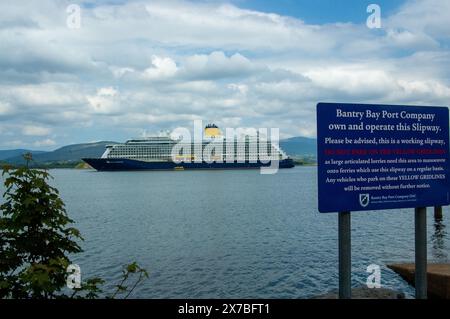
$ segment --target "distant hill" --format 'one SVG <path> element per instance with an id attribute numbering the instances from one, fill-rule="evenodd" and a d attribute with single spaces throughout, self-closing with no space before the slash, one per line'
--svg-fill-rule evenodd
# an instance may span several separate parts
<path id="1" fill-rule="evenodd" d="M 280 141 L 280 147 L 289 155 L 293 157 L 298 156 L 311 156 L 315 157 L 317 153 L 317 141 L 315 138 L 299 137 L 294 137 L 286 139 Z"/>
<path id="2" fill-rule="evenodd" d="M 36 151 L 24 149 L 14 149 L 12 150 L 0 150 L 0 160 L 4 160 L 10 158 L 23 155 L 23 154 L 28 153 L 37 154 L 46 153 L 43 151 Z"/>
<path id="3" fill-rule="evenodd" d="M 39 164 L 59 162 L 73 162 L 73 163 L 81 161 L 82 158 L 87 157 L 100 157 L 104 153 L 106 145 L 115 144 L 117 142 L 105 141 L 101 141 L 103 142 L 87 143 L 70 145 L 59 148 L 54 151 L 41 153 L 37 154 L 33 154 L 33 159 L 35 163 Z M 21 155 L 5 158 L 4 161 L 13 164 L 24 164 L 24 160 Z"/>

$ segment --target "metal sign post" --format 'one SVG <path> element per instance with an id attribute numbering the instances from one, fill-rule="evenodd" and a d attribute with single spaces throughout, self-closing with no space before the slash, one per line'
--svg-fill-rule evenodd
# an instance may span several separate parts
<path id="1" fill-rule="evenodd" d="M 416 299 L 427 299 L 427 248 L 426 211 L 426 207 L 415 208 L 415 287 L 416 291 L 415 293 Z"/>
<path id="2" fill-rule="evenodd" d="M 443 206 L 435 206 L 434 209 L 434 218 L 438 220 L 443 218 L 442 207 Z"/>
<path id="3" fill-rule="evenodd" d="M 339 212 L 338 217 L 338 224 L 339 232 L 338 230 L 339 254 L 339 299 L 351 299 L 351 217 L 350 212 Z"/>

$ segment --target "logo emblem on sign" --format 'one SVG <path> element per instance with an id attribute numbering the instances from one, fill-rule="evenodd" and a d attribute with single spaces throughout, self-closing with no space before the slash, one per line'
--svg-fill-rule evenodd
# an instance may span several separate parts
<path id="1" fill-rule="evenodd" d="M 369 203 L 370 199 L 370 198 L 369 194 L 359 194 L 359 202 L 362 207 L 367 207 Z"/>

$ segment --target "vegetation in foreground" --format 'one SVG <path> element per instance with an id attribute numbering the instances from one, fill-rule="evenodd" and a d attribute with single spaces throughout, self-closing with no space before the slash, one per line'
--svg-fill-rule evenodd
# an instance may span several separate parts
<path id="1" fill-rule="evenodd" d="M 294 164 L 297 166 L 306 166 L 317 165 L 317 161 L 315 157 L 316 156 L 304 156 L 302 157 L 293 157 Z"/>
<path id="2" fill-rule="evenodd" d="M 124 267 L 121 281 L 115 287 L 115 291 L 108 295 L 102 291 L 101 286 L 105 281 L 99 277 L 91 278 L 81 282 L 77 287 L 67 293 L 68 266 L 73 265 L 69 256 L 82 252 L 78 242 L 83 239 L 78 229 L 71 226 L 74 222 L 68 215 L 57 189 L 51 186 L 47 182 L 51 177 L 47 171 L 31 168 L 27 166 L 18 168 L 3 167 L 3 172 L 5 191 L 3 195 L 3 203 L 0 207 L 0 298 L 36 298 L 40 299 L 59 298 L 113 298 L 120 297 L 127 298 L 136 287 L 148 277 L 147 271 L 134 262 Z M 32 160 L 30 154 L 24 156 L 28 164 Z"/>
<path id="3" fill-rule="evenodd" d="M 28 167 L 34 169 L 40 169 L 45 170 L 49 169 L 66 168 L 85 168 L 84 162 L 82 161 L 56 161 L 58 162 L 32 163 L 28 164 Z M 23 167 L 27 167 L 27 164 L 12 164 L 4 162 L 0 162 L 1 167 L 19 168 Z"/>

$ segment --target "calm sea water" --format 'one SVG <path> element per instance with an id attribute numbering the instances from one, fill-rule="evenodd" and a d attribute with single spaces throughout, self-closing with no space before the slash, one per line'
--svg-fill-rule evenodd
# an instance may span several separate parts
<path id="1" fill-rule="evenodd" d="M 51 170 L 54 185 L 59 189 L 68 211 L 85 238 L 82 244 L 84 252 L 74 257 L 74 262 L 80 265 L 83 277 L 100 276 L 107 280 L 109 289 L 119 281 L 122 266 L 135 260 L 149 271 L 150 278 L 134 291 L 133 297 L 142 298 L 306 298 L 338 287 L 337 260 L 337 215 L 317 213 L 316 167 L 297 167 L 293 169 L 280 170 L 276 175 L 261 175 L 258 170 L 127 172 L 98 172 L 91 170 Z M 384 265 L 393 262 L 410 262 L 414 260 L 414 212 L 410 209 L 393 211 L 358 212 L 352 213 L 352 276 L 354 287 L 365 283 L 367 276 L 366 267 L 371 264 L 380 264 L 382 271 L 382 286 L 403 291 L 409 297 L 415 292 L 401 278 Z M 428 214 L 429 261 L 448 262 L 450 254 L 449 223 L 450 215 L 445 207 L 443 223 L 435 223 L 432 212 Z"/>

